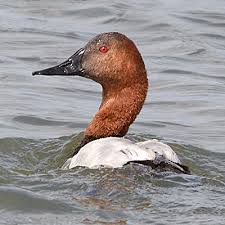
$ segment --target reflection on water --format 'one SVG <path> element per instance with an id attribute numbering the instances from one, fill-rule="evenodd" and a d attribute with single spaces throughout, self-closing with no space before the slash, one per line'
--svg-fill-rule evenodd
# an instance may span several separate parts
<path id="1" fill-rule="evenodd" d="M 171 0 L 162 2 L 157 0 L 151 1 L 105 1 L 24 1 L 0 1 L 0 27 L 1 39 L 0 72 L 0 214 L 1 224 L 167 224 L 224 224 L 224 215 L 225 153 L 224 149 L 225 131 L 224 109 L 225 90 L 224 79 L 225 37 L 224 22 L 225 3 L 221 0 L 196 2 Z M 77 168 L 71 171 L 62 171 L 60 168 L 72 147 L 80 140 L 78 134 L 85 128 L 98 108 L 101 100 L 101 87 L 91 81 L 76 77 L 32 77 L 30 72 L 60 63 L 97 34 L 107 31 L 118 31 L 124 33 L 136 42 L 144 58 L 150 81 L 150 88 L 145 106 L 135 123 L 131 127 L 127 138 L 138 141 L 154 138 L 161 139 L 172 146 L 184 163 L 192 169 L 194 175 L 155 174 L 151 171 L 130 166 L 123 169 L 111 170 L 91 170 L 83 168 Z"/>

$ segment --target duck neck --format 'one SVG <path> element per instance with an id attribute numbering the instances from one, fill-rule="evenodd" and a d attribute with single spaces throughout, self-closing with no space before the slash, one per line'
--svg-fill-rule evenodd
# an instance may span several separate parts
<path id="1" fill-rule="evenodd" d="M 135 119 L 139 113 L 144 103 L 147 94 L 148 86 L 148 81 L 146 76 L 141 81 L 135 82 L 135 81 L 122 87 L 113 86 L 111 83 L 110 86 L 103 85 L 103 93 L 102 102 L 98 111 L 91 122 L 88 126 L 85 132 L 85 137 L 92 140 L 100 138 L 113 136 L 116 137 L 120 137 L 124 136 L 127 132 L 130 125 Z"/>

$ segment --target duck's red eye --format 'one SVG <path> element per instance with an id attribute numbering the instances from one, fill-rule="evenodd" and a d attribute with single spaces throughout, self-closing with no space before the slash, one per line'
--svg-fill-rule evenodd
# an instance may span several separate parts
<path id="1" fill-rule="evenodd" d="M 99 48 L 99 51 L 103 53 L 105 53 L 109 50 L 108 49 L 106 46 L 103 46 Z"/>

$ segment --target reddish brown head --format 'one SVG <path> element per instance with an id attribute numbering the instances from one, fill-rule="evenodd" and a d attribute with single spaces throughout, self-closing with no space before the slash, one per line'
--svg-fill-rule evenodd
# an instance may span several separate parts
<path id="1" fill-rule="evenodd" d="M 85 47 L 85 51 L 83 57 L 82 67 L 84 68 L 86 74 L 92 79 L 99 83 L 103 86 L 110 86 L 121 87 L 130 83 L 132 83 L 137 80 L 138 81 L 143 75 L 146 79 L 146 75 L 144 63 L 140 54 L 134 43 L 124 35 L 116 32 L 110 33 L 104 33 L 97 36 L 88 43 Z"/>
<path id="2" fill-rule="evenodd" d="M 58 66 L 40 71 L 34 72 L 33 75 L 77 75 L 92 79 L 102 85 L 103 89 L 103 99 L 99 110 L 89 125 L 85 132 L 85 137 L 90 137 L 94 139 L 103 137 L 114 136 L 122 136 L 126 134 L 130 125 L 135 119 L 142 107 L 147 93 L 148 83 L 144 62 L 138 50 L 133 42 L 124 35 L 116 32 L 110 32 L 101 34 L 92 39 L 86 46 L 77 52 L 66 61 Z"/>

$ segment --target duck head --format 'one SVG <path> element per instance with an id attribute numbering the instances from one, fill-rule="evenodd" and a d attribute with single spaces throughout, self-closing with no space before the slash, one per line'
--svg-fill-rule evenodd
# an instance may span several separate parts
<path id="1" fill-rule="evenodd" d="M 50 76 L 54 75 L 63 76 L 79 76 L 91 79 L 102 85 L 103 89 L 103 99 L 99 110 L 89 125 L 85 132 L 85 136 L 97 138 L 112 136 L 121 136 L 125 135 L 130 125 L 134 120 L 141 109 L 147 93 L 148 85 L 147 75 L 142 57 L 134 43 L 124 35 L 116 32 L 110 32 L 97 35 L 82 48 L 64 62 L 54 67 L 34 72 L 33 75 L 45 75 Z"/>
<path id="2" fill-rule="evenodd" d="M 105 33 L 98 35 L 89 42 L 87 44 L 85 47 L 80 49 L 74 54 L 70 57 L 64 62 L 56 66 L 39 71 L 33 72 L 33 75 L 62 76 L 79 76 L 91 79 L 99 83 L 104 87 L 105 86 L 113 85 L 114 87 L 119 85 L 121 86 L 125 83 L 133 82 L 137 79 L 140 80 L 140 75 L 144 74 L 145 70 L 144 63 L 139 52 L 136 47 L 134 43 L 124 35 L 116 32 L 112 32 L 110 33 Z"/>

